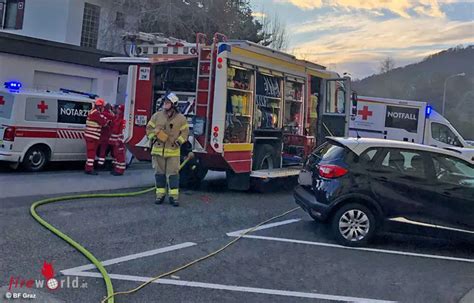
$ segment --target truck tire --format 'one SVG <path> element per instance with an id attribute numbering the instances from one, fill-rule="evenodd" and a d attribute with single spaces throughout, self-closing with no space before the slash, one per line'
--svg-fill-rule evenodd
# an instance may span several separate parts
<path id="1" fill-rule="evenodd" d="M 275 148 L 272 145 L 268 144 L 263 144 L 261 145 L 257 145 L 255 153 L 255 157 L 253 163 L 253 170 L 256 170 L 269 169 L 277 168 L 281 165 L 278 163 L 278 159 Z"/>
<path id="2" fill-rule="evenodd" d="M 49 149 L 45 146 L 39 145 L 35 145 L 29 149 L 26 153 L 24 158 L 22 164 L 26 171 L 35 172 L 43 170 L 49 161 L 50 154 Z"/>

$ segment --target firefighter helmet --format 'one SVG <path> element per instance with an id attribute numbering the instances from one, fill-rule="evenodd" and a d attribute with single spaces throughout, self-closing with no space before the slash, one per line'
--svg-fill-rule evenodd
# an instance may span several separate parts
<path id="1" fill-rule="evenodd" d="M 173 107 L 176 107 L 178 105 L 179 99 L 176 95 L 177 94 L 171 93 L 170 93 L 165 96 L 165 101 L 170 101 L 172 103 Z"/>

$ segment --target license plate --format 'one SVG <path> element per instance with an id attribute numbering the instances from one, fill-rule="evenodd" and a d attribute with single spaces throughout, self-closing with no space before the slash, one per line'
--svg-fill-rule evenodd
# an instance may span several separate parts
<path id="1" fill-rule="evenodd" d="M 301 185 L 311 186 L 312 184 L 312 176 L 311 172 L 304 170 L 302 170 L 299 175 L 298 179 L 298 183 Z"/>

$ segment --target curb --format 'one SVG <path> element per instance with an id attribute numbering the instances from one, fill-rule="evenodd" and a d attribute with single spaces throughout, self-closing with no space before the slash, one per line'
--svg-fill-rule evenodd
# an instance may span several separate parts
<path id="1" fill-rule="evenodd" d="M 460 303 L 474 303 L 474 288 L 473 288 L 465 294 L 461 299 L 459 302 Z"/>

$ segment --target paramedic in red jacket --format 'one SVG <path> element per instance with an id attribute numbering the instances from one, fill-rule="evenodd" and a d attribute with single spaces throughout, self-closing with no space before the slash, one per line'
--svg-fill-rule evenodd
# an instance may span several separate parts
<path id="1" fill-rule="evenodd" d="M 99 153 L 98 164 L 99 166 L 103 166 L 105 164 L 105 160 L 109 146 L 109 141 L 111 137 L 112 129 L 112 125 L 111 127 L 112 122 L 114 119 L 114 114 L 111 106 L 108 102 L 107 104 L 105 104 L 104 110 L 102 113 L 105 117 L 110 122 L 101 129 L 101 134 L 99 142 Z"/>
<path id="2" fill-rule="evenodd" d="M 123 131 L 125 127 L 124 114 L 124 105 L 117 105 L 116 108 L 116 113 L 113 121 L 111 127 L 111 137 L 109 142 L 113 149 L 114 161 L 114 166 L 113 171 L 110 173 L 115 176 L 120 176 L 124 174 L 126 167 L 126 158 L 125 160 L 126 152 L 126 148 L 125 148 Z"/>
<path id="3" fill-rule="evenodd" d="M 85 174 L 96 175 L 98 174 L 94 170 L 94 163 L 99 142 L 101 134 L 101 130 L 108 122 L 106 118 L 102 113 L 104 109 L 105 100 L 101 99 L 97 99 L 93 108 L 89 113 L 86 122 L 86 126 L 84 135 L 86 143 L 87 153 L 87 159 L 85 167 Z"/>

